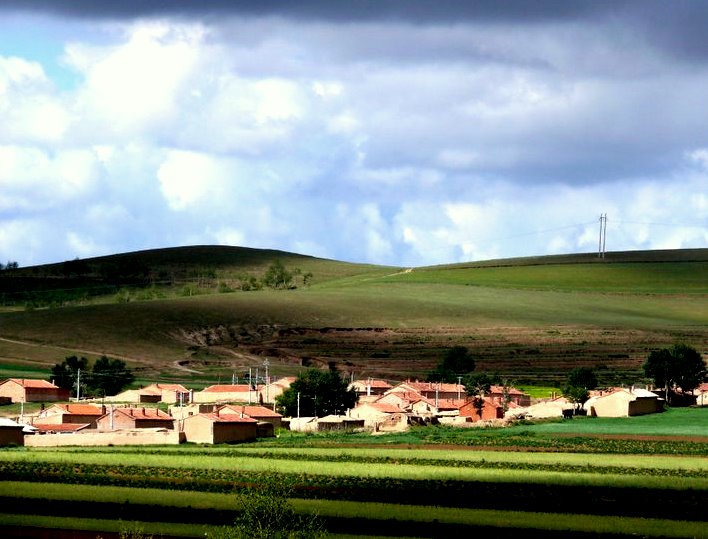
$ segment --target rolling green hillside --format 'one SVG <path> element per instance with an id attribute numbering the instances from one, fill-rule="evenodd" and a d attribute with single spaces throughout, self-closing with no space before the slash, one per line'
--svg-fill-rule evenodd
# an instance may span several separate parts
<path id="1" fill-rule="evenodd" d="M 602 263 L 585 255 L 558 257 L 519 259 L 511 265 L 497 262 L 408 269 L 352 264 L 272 251 L 217 247 L 198 247 L 151 251 L 85 261 L 84 273 L 57 275 L 58 265 L 11 272 L 10 278 L 22 279 L 26 288 L 35 278 L 44 285 L 52 272 L 57 283 L 80 279 L 96 287 L 108 284 L 98 268 L 132 256 L 130 266 L 142 268 L 141 275 L 174 275 L 166 282 L 145 280 L 113 285 L 132 288 L 131 301 L 118 303 L 113 293 L 60 308 L 21 310 L 16 305 L 0 316 L 0 376 L 47 367 L 72 352 L 94 357 L 103 353 L 128 360 L 146 378 L 214 381 L 268 358 L 275 374 L 292 374 L 304 366 L 332 363 L 353 376 L 422 376 L 436 364 L 445 348 L 459 344 L 469 347 L 477 357 L 478 368 L 509 375 L 528 382 L 557 383 L 569 369 L 579 365 L 594 367 L 609 381 L 638 381 L 641 364 L 651 349 L 682 341 L 708 351 L 708 250 L 664 251 L 611 255 Z M 243 274 L 262 275 L 275 259 L 314 275 L 310 285 L 291 290 L 266 290 L 219 293 L 218 283 L 236 284 Z M 191 279 L 203 285 L 194 289 L 198 294 L 181 296 L 179 292 Z M 162 290 L 150 300 L 138 301 L 141 288 Z"/>

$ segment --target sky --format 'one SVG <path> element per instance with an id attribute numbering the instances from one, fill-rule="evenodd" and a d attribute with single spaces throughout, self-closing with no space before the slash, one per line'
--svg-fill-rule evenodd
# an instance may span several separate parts
<path id="1" fill-rule="evenodd" d="M 364 0 L 240 1 L 4 0 L 0 5 L 0 259 L 25 266 L 154 248 L 215 244 L 275 249 L 346 261 L 412 266 L 598 250 L 601 214 L 607 214 L 606 250 L 708 248 L 708 2 L 687 0 L 544 1 Z"/>

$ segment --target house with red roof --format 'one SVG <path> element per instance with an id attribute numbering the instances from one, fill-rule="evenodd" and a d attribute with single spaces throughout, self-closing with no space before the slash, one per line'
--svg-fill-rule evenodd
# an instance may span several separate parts
<path id="1" fill-rule="evenodd" d="M 218 410 L 212 413 L 200 413 L 185 418 L 182 422 L 182 427 L 187 442 L 212 444 L 223 443 L 232 443 L 256 440 L 258 431 L 258 420 L 227 410 L 223 413 Z"/>
<path id="2" fill-rule="evenodd" d="M 44 426 L 66 424 L 79 425 L 83 425 L 87 428 L 95 429 L 97 426 L 97 420 L 106 414 L 106 407 L 92 404 L 85 404 L 71 403 L 69 404 L 55 404 L 41 411 L 33 420 L 33 425 L 37 426 L 41 425 Z"/>
<path id="3" fill-rule="evenodd" d="M 143 403 L 161 403 L 176 404 L 181 402 L 186 404 L 191 401 L 191 391 L 180 384 L 166 384 L 157 383 L 136 389 L 130 389 L 105 399 L 106 401 L 115 402 L 122 402 L 142 404 Z"/>
<path id="4" fill-rule="evenodd" d="M 484 397 L 480 405 L 477 398 L 469 398 L 463 405 L 459 407 L 459 415 L 468 418 L 468 420 L 473 422 L 485 420 L 503 419 L 505 414 L 503 405 L 489 397 Z"/>
<path id="5" fill-rule="evenodd" d="M 97 420 L 97 428 L 102 431 L 109 431 L 123 429 L 150 428 L 162 428 L 171 430 L 174 429 L 174 418 L 168 414 L 156 408 L 142 407 L 111 407 L 106 414 Z"/>
<path id="6" fill-rule="evenodd" d="M 359 397 L 363 397 L 378 396 L 382 395 L 387 391 L 393 388 L 393 386 L 385 380 L 379 379 L 368 378 L 352 382 L 349 386 L 349 389 L 353 389 Z"/>
<path id="7" fill-rule="evenodd" d="M 397 405 L 380 402 L 375 402 L 371 403 L 365 402 L 359 404 L 351 410 L 350 414 L 352 418 L 364 419 L 364 427 L 373 429 L 374 431 L 401 430 L 405 429 L 407 425 L 407 414 L 401 410 Z"/>
<path id="8" fill-rule="evenodd" d="M 395 392 L 399 391 L 408 392 L 414 392 L 429 399 L 456 399 L 463 398 L 467 392 L 462 384 L 457 384 L 437 382 L 406 381 L 398 384 L 392 388 L 389 392 Z"/>
<path id="9" fill-rule="evenodd" d="M 231 403 L 235 402 L 252 403 L 263 402 L 264 397 L 262 394 L 263 386 L 261 385 L 254 387 L 248 384 L 219 384 L 206 387 L 201 391 L 193 393 L 193 402 L 198 403 Z"/>
<path id="10" fill-rule="evenodd" d="M 489 390 L 485 395 L 501 405 L 512 403 L 519 406 L 526 407 L 531 405 L 531 399 L 530 395 L 524 393 L 516 388 L 509 386 L 492 385 Z"/>
<path id="11" fill-rule="evenodd" d="M 10 398 L 13 403 L 26 402 L 53 402 L 67 400 L 71 397 L 69 390 L 63 389 L 48 381 L 37 379 L 20 379 L 12 378 L 0 382 L 0 397 L 5 397 Z"/>
<path id="12" fill-rule="evenodd" d="M 272 380 L 270 383 L 266 384 L 264 388 L 261 392 L 263 395 L 263 403 L 271 403 L 275 402 L 275 399 L 288 389 L 292 383 L 296 380 L 296 377 L 283 377 L 276 380 Z"/>
<path id="13" fill-rule="evenodd" d="M 280 414 L 267 407 L 258 405 L 226 405 L 218 408 L 219 413 L 224 414 L 237 414 L 257 420 L 259 422 L 264 422 L 272 424 L 274 429 L 281 428 L 283 416 Z"/>

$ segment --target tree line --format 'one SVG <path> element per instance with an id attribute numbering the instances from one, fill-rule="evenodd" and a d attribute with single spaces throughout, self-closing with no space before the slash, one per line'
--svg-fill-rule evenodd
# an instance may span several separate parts
<path id="1" fill-rule="evenodd" d="M 91 365 L 87 357 L 67 356 L 61 363 L 55 364 L 51 371 L 50 379 L 57 386 L 71 391 L 81 397 L 99 397 L 115 395 L 131 384 L 135 379 L 133 374 L 124 361 L 102 356 Z"/>
<path id="2" fill-rule="evenodd" d="M 642 365 L 644 376 L 658 388 L 663 390 L 667 404 L 671 405 L 683 394 L 690 393 L 708 378 L 708 368 L 700 353 L 694 348 L 685 344 L 676 344 L 670 347 L 652 351 Z M 462 346 L 455 346 L 445 351 L 441 360 L 435 368 L 428 373 L 427 380 L 431 382 L 463 383 L 467 395 L 475 399 L 475 403 L 481 407 L 484 394 L 490 390 L 491 385 L 499 385 L 504 388 L 511 385 L 508 381 L 500 377 L 481 372 L 475 373 L 475 360 L 467 348 Z M 566 380 L 561 389 L 562 394 L 570 401 L 580 406 L 589 399 L 589 391 L 596 389 L 599 385 L 598 378 L 592 369 L 585 367 L 579 367 L 570 371 Z"/>

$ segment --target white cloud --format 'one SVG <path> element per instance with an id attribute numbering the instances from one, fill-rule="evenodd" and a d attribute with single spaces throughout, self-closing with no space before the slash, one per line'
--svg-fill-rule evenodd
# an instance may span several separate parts
<path id="1" fill-rule="evenodd" d="M 137 23 L 128 29 L 125 44 L 98 46 L 81 43 L 73 43 L 66 48 L 65 62 L 80 72 L 85 80 L 76 97 L 76 109 L 93 130 L 121 135 L 139 135 L 148 130 L 165 126 L 169 129 L 179 114 L 178 101 L 182 93 L 189 90 L 188 84 L 195 71 L 201 53 L 205 30 L 199 25 L 180 25 L 159 21 Z"/>
<path id="2" fill-rule="evenodd" d="M 222 168 L 211 156 L 201 153 L 178 150 L 170 150 L 157 172 L 162 192 L 170 208 L 176 211 L 184 210 L 206 199 L 218 197 L 221 185 L 224 179 L 224 173 Z"/>
<path id="3" fill-rule="evenodd" d="M 609 27 L 542 24 L 521 28 L 485 23 L 432 24 L 308 22 L 283 18 L 234 18 L 191 23 L 184 19 L 140 20 L 124 25 L 113 23 L 77 33 L 61 60 L 77 73 L 77 85 L 62 87 L 51 80 L 52 69 L 25 58 L 0 56 L 0 226 L 21 222 L 36 235 L 26 255 L 51 261 L 100 251 L 212 242 L 298 250 L 331 258 L 410 265 L 597 249 L 598 214 L 608 212 L 608 248 L 616 250 L 670 245 L 707 246 L 708 193 L 704 95 L 706 70 L 680 70 L 631 33 L 619 35 Z"/>
<path id="4" fill-rule="evenodd" d="M 0 146 L 0 209 L 20 208 L 33 209 L 51 207 L 61 205 L 69 200 L 81 198 L 89 192 L 98 178 L 98 172 L 95 156 L 91 151 L 79 149 L 75 150 L 63 150 L 52 154 L 35 147 L 9 146 Z"/>
<path id="5" fill-rule="evenodd" d="M 15 57 L 0 57 L 0 142 L 13 143 L 53 142 L 59 140 L 69 127 L 71 117 L 64 103 L 55 94 L 55 90 L 40 64 Z"/>

